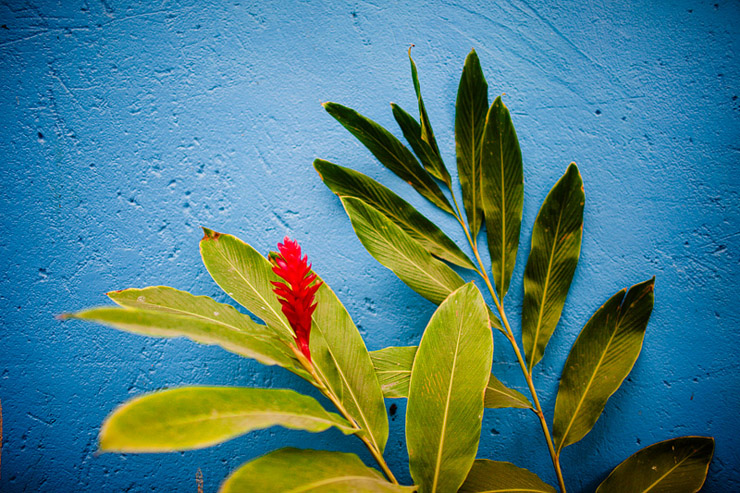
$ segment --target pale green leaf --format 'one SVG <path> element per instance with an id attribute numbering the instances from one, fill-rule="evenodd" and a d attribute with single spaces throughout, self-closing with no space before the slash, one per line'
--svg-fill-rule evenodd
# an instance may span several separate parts
<path id="1" fill-rule="evenodd" d="M 130 289 L 108 293 L 109 297 L 123 307 L 102 307 L 62 316 L 66 318 L 74 318 L 98 322 L 128 332 L 155 337 L 185 337 L 202 344 L 217 345 L 229 351 L 265 364 L 282 366 L 310 380 L 310 376 L 300 365 L 289 346 L 290 341 L 284 339 L 272 329 L 255 322 L 229 305 L 219 303 L 205 296 L 195 296 L 186 292 L 163 286 L 157 286 L 141 289 Z"/>
<path id="2" fill-rule="evenodd" d="M 635 453 L 615 468 L 603 483 L 597 489 L 595 493 L 694 493 L 700 490 L 705 481 L 714 450 L 714 439 L 709 437 L 687 436 L 663 441 L 649 446 Z"/>
<path id="3" fill-rule="evenodd" d="M 456 492 L 465 479 L 474 461 L 480 435 L 485 391 L 491 369 L 493 342 L 484 300 L 474 284 L 470 282 L 451 294 L 434 313 L 423 335 L 412 367 L 406 416 L 406 431 L 411 475 L 420 492 Z"/>
<path id="4" fill-rule="evenodd" d="M 336 103 L 328 102 L 323 105 L 327 112 L 336 119 L 371 151 L 378 161 L 414 187 L 420 194 L 448 213 L 453 214 L 451 205 L 437 184 L 428 172 L 424 170 L 411 152 L 394 136 L 380 125 L 351 109 Z"/>
<path id="5" fill-rule="evenodd" d="M 422 296 L 436 304 L 440 303 L 454 290 L 463 285 L 463 281 L 457 273 L 441 261 L 435 258 L 415 240 L 398 226 L 377 210 L 360 200 L 352 197 L 341 197 L 342 201 L 358 237 L 370 254 L 383 265 L 391 270 L 407 285 Z"/>
<path id="6" fill-rule="evenodd" d="M 466 58 L 457 94 L 455 121 L 455 136 L 458 174 L 463 196 L 463 201 L 469 224 L 472 238 L 476 239 L 484 218 L 481 161 L 481 148 L 488 105 L 488 86 L 484 77 L 477 54 L 473 49 Z"/>
<path id="7" fill-rule="evenodd" d="M 377 470 L 365 466 L 356 455 L 347 453 L 289 448 L 284 448 L 265 455 L 243 465 L 228 477 L 220 489 L 220 493 L 241 493 L 245 492 L 266 493 L 304 493 L 308 492 L 333 493 L 355 492 L 360 493 L 390 493 L 413 492 L 415 488 L 395 485 L 386 481 Z"/>
<path id="8" fill-rule="evenodd" d="M 287 389 L 265 389 L 226 387 L 184 387 L 176 389 L 157 392 L 135 398 L 122 405 L 107 418 L 101 428 L 99 441 L 101 451 L 131 453 L 183 451 L 208 447 L 231 439 L 251 431 L 279 425 L 288 428 L 316 432 L 323 431 L 333 426 L 348 434 L 357 432 L 349 423 L 338 415 L 326 411 L 315 399 Z"/>
<path id="9" fill-rule="evenodd" d="M 218 233 L 204 227 L 204 236 L 200 243 L 201 256 L 208 271 L 215 281 L 226 293 L 273 329 L 281 331 L 285 337 L 293 338 L 293 331 L 281 311 L 281 307 L 270 282 L 280 280 L 272 271 L 272 267 L 268 260 L 248 244 L 232 235 Z"/>
<path id="10" fill-rule="evenodd" d="M 405 347 L 389 347 L 379 350 L 369 352 L 385 398 L 406 398 L 408 395 L 408 388 L 410 376 L 414 358 L 418 348 L 417 346 L 409 346 Z"/>
<path id="11" fill-rule="evenodd" d="M 483 459 L 476 459 L 464 483 L 460 489 L 459 493 L 502 493 L 506 492 L 527 493 L 556 493 L 556 489 L 542 481 L 536 474 L 507 462 L 494 461 Z"/>
<path id="12" fill-rule="evenodd" d="M 406 347 L 390 347 L 370 352 L 371 358 L 375 367 L 385 398 L 407 398 L 411 370 L 418 346 L 408 346 Z M 533 408 L 528 399 L 518 391 L 507 387 L 491 373 L 486 389 L 484 407 L 489 408 Z"/>
<path id="13" fill-rule="evenodd" d="M 645 331 L 653 307 L 654 297 L 654 278 L 626 289 L 621 290 L 600 307 L 583 328 L 572 348 L 564 367 L 556 400 L 553 424 L 553 437 L 557 453 L 565 447 L 582 439 L 594 426 L 610 397 L 619 387 L 631 370 L 640 352 Z"/>
<path id="14" fill-rule="evenodd" d="M 473 269 L 473 263 L 450 238 L 445 235 L 438 227 L 407 202 L 389 189 L 371 178 L 359 172 L 333 164 L 327 161 L 318 159 L 314 161 L 314 166 L 325 184 L 337 195 L 357 198 L 376 209 L 401 228 L 433 255 L 464 268 Z"/>
<path id="15" fill-rule="evenodd" d="M 583 219 L 583 210 L 585 198 L 582 179 L 575 163 L 571 163 L 566 172 L 548 194 L 537 216 L 532 233 L 531 249 L 524 273 L 524 295 L 522 311 L 522 340 L 528 368 L 531 374 L 533 368 L 541 359 L 546 346 L 558 323 L 578 261 L 581 243 Z"/>
<path id="16" fill-rule="evenodd" d="M 493 277 L 499 297 L 503 299 L 506 294 L 514 267 L 518 248 L 523 205 L 523 177 L 522 158 L 517 136 L 508 110 L 499 96 L 491 106 L 486 117 L 481 156 L 481 161 L 483 188 L 483 206 L 485 214 L 488 243 L 491 260 Z"/>

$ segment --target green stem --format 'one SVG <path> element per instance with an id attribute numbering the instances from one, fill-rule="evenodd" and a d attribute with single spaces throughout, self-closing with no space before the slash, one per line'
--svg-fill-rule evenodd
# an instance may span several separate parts
<path id="1" fill-rule="evenodd" d="M 504 310 L 503 301 L 499 301 L 495 291 L 485 269 L 484 265 L 478 251 L 476 242 L 473 241 L 465 224 L 458 218 L 461 223 L 472 248 L 480 269 L 476 269 L 485 282 L 492 297 L 506 331 L 506 336 L 515 352 L 519 364 L 526 381 L 532 397 L 535 408 L 535 412 L 540 422 L 545 437 L 549 452 L 555 471 L 561 492 L 566 493 L 566 489 L 559 461 L 559 455 L 555 450 L 550 432 L 535 389 L 531 373 L 527 369 L 526 364 L 512 331 L 507 317 Z"/>

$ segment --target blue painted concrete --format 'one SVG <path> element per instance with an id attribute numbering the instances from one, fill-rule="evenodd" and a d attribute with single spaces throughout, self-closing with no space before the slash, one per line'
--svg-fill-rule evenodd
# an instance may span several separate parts
<path id="1" fill-rule="evenodd" d="M 225 300 L 198 260 L 199 225 L 239 235 L 265 252 L 287 233 L 301 241 L 317 269 L 343 299 L 371 348 L 417 343 L 433 308 L 378 264 L 361 248 L 337 199 L 325 189 L 310 165 L 315 156 L 352 166 L 394 187 L 463 244 L 464 237 L 454 224 L 379 165 L 318 104 L 326 99 L 346 103 L 393 129 L 388 101 L 414 108 L 405 50 L 413 42 L 427 104 L 448 165 L 454 163 L 454 96 L 462 62 L 472 46 L 478 50 L 493 96 L 504 91 L 523 145 L 526 186 L 522 246 L 508 307 L 516 321 L 521 299 L 521 277 L 532 224 L 541 200 L 571 159 L 580 164 L 587 196 L 582 257 L 561 324 L 535 374 L 547 413 L 551 416 L 559 371 L 581 326 L 598 306 L 618 289 L 657 275 L 656 305 L 638 364 L 588 437 L 562 454 L 567 481 L 573 491 L 590 491 L 621 460 L 645 445 L 677 435 L 698 434 L 717 437 L 716 453 L 705 492 L 740 491 L 738 426 L 739 222 L 738 138 L 740 134 L 740 4 L 730 1 L 543 2 L 337 2 L 55 2 L 10 0 L 0 5 L 0 152 L 0 254 L 2 268 L 0 306 L 0 390 L 4 422 L 1 491 L 195 491 L 195 473 L 201 468 L 208 492 L 242 462 L 285 444 L 354 451 L 372 463 L 358 442 L 332 432 L 314 436 L 272 428 L 204 451 L 158 455 L 94 455 L 99 422 L 120 402 L 145 391 L 190 383 L 309 388 L 282 370 L 267 369 L 214 348 L 126 335 L 96 325 L 53 320 L 56 313 L 104 303 L 106 290 L 163 283 Z M 536 420 L 524 412 L 487 410 L 479 456 L 512 461 L 554 481 Z M 408 481 L 403 433 L 403 403 L 399 403 L 387 454 L 392 468 Z M 524 387 L 503 340 L 497 340 L 495 370 L 514 387 Z"/>

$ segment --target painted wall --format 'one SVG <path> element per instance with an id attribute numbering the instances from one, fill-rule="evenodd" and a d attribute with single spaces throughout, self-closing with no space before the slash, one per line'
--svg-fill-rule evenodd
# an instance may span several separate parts
<path id="1" fill-rule="evenodd" d="M 413 42 L 426 102 L 447 163 L 454 163 L 454 97 L 465 54 L 476 47 L 493 95 L 504 93 L 519 133 L 525 161 L 525 199 L 522 243 L 508 308 L 516 315 L 521 302 L 521 277 L 532 225 L 541 200 L 572 159 L 580 165 L 587 193 L 583 250 L 563 319 L 535 376 L 547 414 L 551 416 L 558 376 L 573 340 L 592 312 L 617 290 L 656 275 L 656 305 L 639 361 L 588 437 L 562 454 L 567 481 L 573 491 L 591 491 L 613 466 L 641 447 L 677 435 L 714 435 L 716 451 L 705 492 L 740 491 L 738 346 L 740 215 L 738 164 L 740 128 L 740 4 L 734 1 L 616 2 L 410 2 L 151 2 L 10 0 L 0 5 L 0 266 L 0 389 L 4 422 L 1 491 L 196 491 L 195 471 L 202 468 L 208 492 L 242 462 L 285 444 L 356 452 L 371 464 L 360 443 L 333 432 L 314 435 L 271 428 L 204 451 L 161 455 L 95 455 L 98 425 L 117 404 L 142 392 L 189 383 L 308 388 L 301 380 L 210 347 L 126 335 L 97 325 L 53 320 L 60 312 L 106 303 L 105 291 L 163 283 L 226 301 L 199 261 L 200 225 L 239 235 L 265 253 L 287 234 L 298 239 L 354 317 L 370 349 L 417 343 L 433 308 L 364 252 L 336 198 L 324 187 L 310 164 L 316 156 L 351 166 L 391 185 L 463 245 L 460 229 L 380 165 L 319 106 L 323 100 L 342 102 L 395 129 L 388 102 L 414 107 L 405 49 Z M 512 461 L 554 481 L 536 419 L 522 412 L 492 409 L 486 413 L 479 456 Z M 403 437 L 404 404 L 399 401 L 387 453 L 392 469 L 409 481 Z M 495 371 L 514 387 L 524 388 L 510 349 L 497 338 Z"/>

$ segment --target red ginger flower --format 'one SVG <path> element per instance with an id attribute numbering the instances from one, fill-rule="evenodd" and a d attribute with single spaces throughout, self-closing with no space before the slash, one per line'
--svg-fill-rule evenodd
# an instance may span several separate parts
<path id="1" fill-rule="evenodd" d="M 295 342 L 302 353 L 311 361 L 309 342 L 312 320 L 312 315 L 316 307 L 314 300 L 314 295 L 323 282 L 319 281 L 311 286 L 318 276 L 311 273 L 311 268 L 306 255 L 301 258 L 301 249 L 298 243 L 286 236 L 282 242 L 278 244 L 279 254 L 271 259 L 273 263 L 273 272 L 286 282 L 271 282 L 275 286 L 273 290 L 282 306 L 282 310 L 293 330 L 295 335 Z"/>

